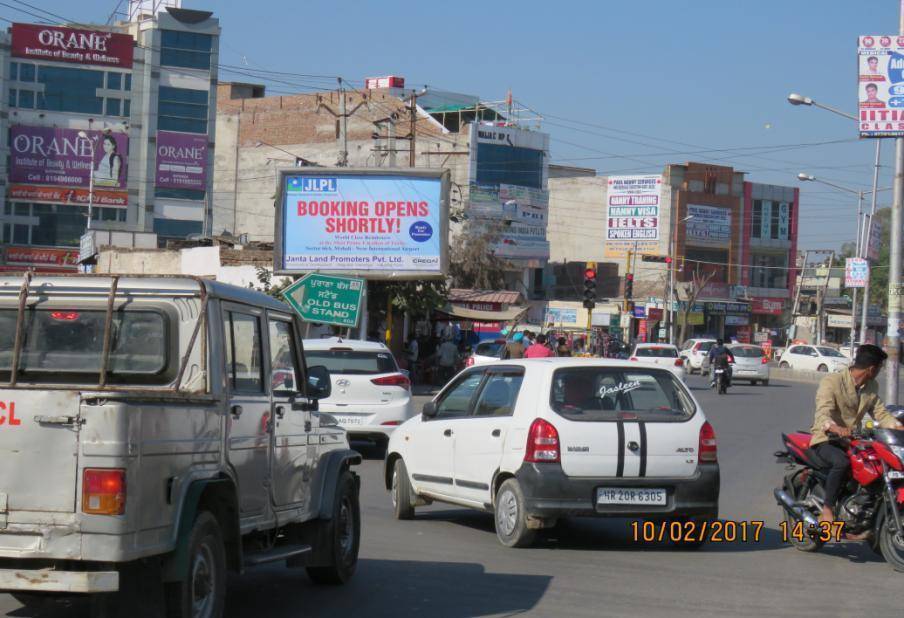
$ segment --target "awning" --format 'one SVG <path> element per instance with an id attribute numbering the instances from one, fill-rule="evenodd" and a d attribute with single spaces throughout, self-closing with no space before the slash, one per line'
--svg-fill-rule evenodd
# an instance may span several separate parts
<path id="1" fill-rule="evenodd" d="M 453 305 L 446 305 L 441 312 L 451 317 L 463 320 L 482 322 L 506 322 L 513 321 L 519 318 L 528 311 L 529 307 L 512 307 L 508 309 L 500 311 L 485 311 L 465 308 Z"/>

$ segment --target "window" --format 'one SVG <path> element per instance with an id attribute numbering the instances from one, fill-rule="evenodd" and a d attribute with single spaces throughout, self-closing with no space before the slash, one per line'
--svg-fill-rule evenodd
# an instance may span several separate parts
<path id="1" fill-rule="evenodd" d="M 544 151 L 507 145 L 485 144 L 477 144 L 477 174 L 476 183 L 482 185 L 510 184 L 542 189 Z"/>
<path id="2" fill-rule="evenodd" d="M 124 81 L 123 90 L 128 91 L 132 90 L 131 89 L 132 77 L 130 73 L 126 73 L 125 75 L 124 73 Z"/>
<path id="3" fill-rule="evenodd" d="M 818 347 L 817 349 L 822 356 L 837 358 L 847 358 L 837 350 L 833 348 L 829 347 Z"/>
<path id="4" fill-rule="evenodd" d="M 161 34 L 161 65 L 209 70 L 211 63 L 211 54 L 213 38 L 211 35 L 168 30 L 163 30 Z"/>
<path id="5" fill-rule="evenodd" d="M 227 311 L 226 317 L 226 354 L 227 370 L 233 390 L 246 393 L 263 393 L 262 368 L 262 352 L 259 320 L 256 316 Z"/>
<path id="6" fill-rule="evenodd" d="M 200 190 L 167 188 L 157 187 L 155 190 L 155 197 L 175 199 L 180 199 L 198 201 L 204 201 L 207 192 Z"/>
<path id="7" fill-rule="evenodd" d="M 754 200 L 753 203 L 752 217 L 751 236 L 753 238 L 761 238 L 762 200 Z"/>
<path id="8" fill-rule="evenodd" d="M 96 89 L 103 88 L 104 80 L 104 72 L 82 69 L 61 67 L 41 66 L 38 71 L 38 82 L 44 84 L 44 92 L 37 95 L 37 108 L 43 110 L 95 114 L 103 114 L 103 98 L 97 96 Z M 23 69 L 26 65 L 21 65 L 20 75 Z"/>
<path id="9" fill-rule="evenodd" d="M 669 358 L 675 358 L 678 356 L 676 348 L 666 347 L 637 347 L 633 356 L 640 357 Z"/>
<path id="10" fill-rule="evenodd" d="M 16 244 L 29 244 L 29 225 L 14 224 L 13 227 L 12 241 Z"/>
<path id="11" fill-rule="evenodd" d="M 475 416 L 512 416 L 524 374 L 520 372 L 514 373 L 496 373 L 490 374 L 475 407 Z"/>
<path id="12" fill-rule="evenodd" d="M 20 90 L 19 93 L 18 107 L 22 108 L 31 109 L 35 108 L 35 92 L 28 90 Z"/>
<path id="13" fill-rule="evenodd" d="M 8 106 L 12 108 L 17 107 L 17 89 L 9 88 Z"/>
<path id="14" fill-rule="evenodd" d="M 328 350 L 313 350 L 305 351 L 306 365 L 311 366 L 321 365 L 326 367 L 331 374 L 364 375 L 370 375 L 392 373 L 398 373 L 398 367 L 392 354 L 388 352 L 366 351 L 354 351 L 348 348 L 336 348 Z"/>
<path id="15" fill-rule="evenodd" d="M 505 348 L 505 341 L 488 341 L 486 342 L 482 342 L 477 345 L 474 352 L 475 355 L 501 358 Z"/>
<path id="16" fill-rule="evenodd" d="M 458 380 L 443 396 L 437 406 L 437 411 L 436 418 L 441 419 L 456 418 L 465 416 L 468 414 L 470 403 L 477 388 L 480 384 L 484 376 L 483 371 L 479 371 L 467 374 Z"/>
<path id="17" fill-rule="evenodd" d="M 10 62 L 10 68 L 9 79 L 12 81 L 18 81 L 18 68 L 19 64 L 16 62 Z"/>
<path id="18" fill-rule="evenodd" d="M 573 367 L 558 370 L 554 373 L 550 399 L 551 406 L 556 413 L 570 420 L 587 422 L 614 421 L 620 418 L 643 421 L 684 421 L 691 417 L 695 410 L 694 405 L 678 379 L 666 370 L 628 370 L 605 367 Z"/>
<path id="19" fill-rule="evenodd" d="M 786 254 L 753 254 L 751 257 L 751 266 L 750 285 L 754 287 L 783 289 L 787 287 L 787 273 L 788 259 Z"/>
<path id="20" fill-rule="evenodd" d="M 123 101 L 123 110 L 122 115 L 127 118 L 130 117 L 130 100 L 126 99 L 124 100 Z"/>
<path id="21" fill-rule="evenodd" d="M 271 390 L 276 391 L 294 391 L 300 383 L 296 366 L 295 346 L 292 334 L 292 327 L 291 322 L 271 319 L 269 323 L 269 338 L 271 361 Z"/>
<path id="22" fill-rule="evenodd" d="M 762 358 L 764 354 L 761 348 L 753 346 L 738 346 L 730 348 L 731 352 L 735 357 L 746 358 Z"/>
<path id="23" fill-rule="evenodd" d="M 158 118 L 158 129 L 198 133 L 207 133 L 207 128 L 209 91 L 205 91 L 162 86 L 159 89 Z"/>
<path id="24" fill-rule="evenodd" d="M 121 99 L 108 98 L 106 101 L 106 115 L 111 116 L 121 116 Z"/>
<path id="25" fill-rule="evenodd" d="M 79 247 L 80 235 L 84 234 L 87 218 L 87 207 L 53 206 L 46 206 L 34 204 L 34 215 L 38 222 L 32 227 L 31 245 Z M 95 208 L 95 212 L 102 210 L 114 210 Z"/>
<path id="26" fill-rule="evenodd" d="M 120 90 L 122 86 L 122 73 L 109 72 L 111 73 L 107 73 L 107 89 L 114 90 Z"/>
<path id="27" fill-rule="evenodd" d="M 158 236 L 166 238 L 184 238 L 193 234 L 201 234 L 203 226 L 201 221 L 183 220 L 178 220 L 154 218 L 154 231 Z"/>
<path id="28" fill-rule="evenodd" d="M 35 65 L 26 63 L 21 63 L 19 66 L 19 73 L 18 80 L 22 82 L 34 82 L 36 73 L 35 69 Z"/>

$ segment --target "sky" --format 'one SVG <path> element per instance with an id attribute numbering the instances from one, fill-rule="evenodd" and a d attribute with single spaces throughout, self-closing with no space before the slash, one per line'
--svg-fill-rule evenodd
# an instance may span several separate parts
<path id="1" fill-rule="evenodd" d="M 264 0 L 252 1 L 182 0 L 185 8 L 212 10 L 222 26 L 220 81 L 261 81 L 259 69 L 291 73 L 267 84 L 273 94 L 335 88 L 335 75 L 360 87 L 365 76 L 404 75 L 407 85 L 474 94 L 485 100 L 503 100 L 510 88 L 515 100 L 543 116 L 542 127 L 551 134 L 551 162 L 596 168 L 601 173 L 660 173 L 664 164 L 697 161 L 728 165 L 747 173 L 747 180 L 801 187 L 800 246 L 805 249 L 835 249 L 855 236 L 856 197 L 814 182 L 798 182 L 799 171 L 857 190 L 871 189 L 875 143 L 857 138 L 856 123 L 817 108 L 789 106 L 785 97 L 793 91 L 853 114 L 857 106 L 856 39 L 861 34 L 895 34 L 899 9 L 895 0 L 682 0 L 541 2 L 534 0 L 507 3 L 364 0 Z M 0 20 L 33 21 L 49 12 L 73 21 L 104 23 L 117 6 L 117 0 L 28 0 L 28 5 L 15 0 L 0 2 Z M 880 188 L 891 186 L 894 147 L 892 141 L 884 139 Z M 879 192 L 879 207 L 890 204 L 891 192 Z"/>

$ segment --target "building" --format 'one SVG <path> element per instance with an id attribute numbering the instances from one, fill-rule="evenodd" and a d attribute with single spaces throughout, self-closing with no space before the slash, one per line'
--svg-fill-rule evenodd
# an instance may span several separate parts
<path id="1" fill-rule="evenodd" d="M 262 85 L 224 82 L 218 88 L 217 121 L 218 146 L 215 163 L 213 233 L 218 234 L 246 235 L 251 241 L 274 241 L 274 196 L 278 169 L 290 166 L 342 166 L 366 168 L 444 168 L 450 170 L 452 184 L 451 207 L 457 222 L 451 226 L 452 236 L 487 235 L 492 251 L 509 263 L 505 287 L 535 300 L 543 297 L 545 287 L 544 270 L 549 253 L 546 235 L 549 136 L 536 128 L 534 118 L 525 118 L 511 105 L 488 104 L 471 95 L 430 90 L 415 92 L 401 88 L 401 77 L 368 80 L 367 84 L 382 86 L 362 90 L 346 89 L 316 94 L 267 96 Z"/>
<path id="2" fill-rule="evenodd" d="M 91 228 L 103 232 L 104 242 L 129 246 L 153 246 L 168 239 L 209 232 L 212 203 L 212 165 L 215 136 L 215 90 L 220 27 L 210 12 L 182 9 L 172 1 L 161 3 L 131 2 L 130 20 L 111 25 L 52 25 L 16 23 L 0 34 L 0 161 L 0 237 L 6 266 L 62 264 L 71 267 L 91 212 Z"/>

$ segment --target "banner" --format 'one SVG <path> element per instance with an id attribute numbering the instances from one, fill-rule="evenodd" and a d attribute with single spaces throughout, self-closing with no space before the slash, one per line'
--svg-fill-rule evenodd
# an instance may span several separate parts
<path id="1" fill-rule="evenodd" d="M 608 177 L 606 237 L 604 247 L 604 256 L 610 258 L 624 258 L 629 250 L 635 250 L 640 253 L 658 252 L 659 246 L 660 207 L 662 186 L 662 175 L 639 175 L 635 176 L 612 176 Z"/>
<path id="2" fill-rule="evenodd" d="M 858 109 L 860 137 L 904 137 L 904 36 L 884 35 L 867 35 L 859 37 L 858 52 L 859 79 L 858 84 Z"/>
<path id="3" fill-rule="evenodd" d="M 89 189 L 34 186 L 32 185 L 11 184 L 7 191 L 9 199 L 16 201 L 26 201 L 44 203 L 78 205 L 89 205 Z M 128 191 L 111 191 L 94 189 L 93 206 L 116 207 L 128 207 Z"/>
<path id="4" fill-rule="evenodd" d="M 75 129 L 23 126 L 10 127 L 10 181 L 16 183 L 88 188 L 93 173 L 95 188 L 127 189 L 128 134 L 97 131 L 82 131 Z M 80 137 L 79 132 L 84 132 L 87 137 Z"/>
<path id="5" fill-rule="evenodd" d="M 577 324 L 577 309 L 559 308 L 548 307 L 546 310 L 546 314 L 544 320 L 544 324 L 562 325 L 569 324 Z"/>
<path id="6" fill-rule="evenodd" d="M 872 217 L 869 228 L 868 251 L 867 258 L 873 262 L 878 262 L 882 243 L 882 221 L 876 217 Z"/>
<path id="7" fill-rule="evenodd" d="M 869 277 L 869 263 L 867 259 L 861 258 L 846 258 L 845 263 L 845 287 L 850 288 L 864 288 L 867 284 Z"/>
<path id="8" fill-rule="evenodd" d="M 207 135 L 181 133 L 166 131 L 158 131 L 156 145 L 156 169 L 155 186 L 165 188 L 206 190 L 207 183 L 208 139 Z"/>
<path id="9" fill-rule="evenodd" d="M 772 298 L 755 298 L 751 300 L 750 309 L 752 314 L 771 315 L 782 315 L 784 310 L 784 299 Z"/>
<path id="10" fill-rule="evenodd" d="M 73 267 L 77 265 L 78 255 L 78 251 L 72 250 L 15 246 L 8 246 L 5 250 L 5 260 L 7 264 L 37 265 L 45 265 L 65 267 Z"/>
<path id="11" fill-rule="evenodd" d="M 686 236 L 687 244 L 697 246 L 727 247 L 730 243 L 731 233 L 731 210 L 727 208 L 689 204 L 687 210 L 690 219 L 686 222 Z"/>
<path id="12" fill-rule="evenodd" d="M 280 172 L 280 193 L 277 225 L 276 270 L 286 274 L 316 271 L 359 273 L 376 278 L 405 278 L 405 272 L 424 276 L 444 273 L 448 230 L 448 187 L 447 174 L 434 170 L 407 173 L 333 168 L 319 168 L 305 171 L 284 170 Z"/>
<path id="13" fill-rule="evenodd" d="M 134 41 L 129 35 L 96 30 L 86 30 L 48 25 L 13 23 L 11 28 L 12 38 L 11 50 L 12 56 L 34 60 L 74 63 L 87 66 L 92 65 L 127 68 L 132 68 Z"/>

